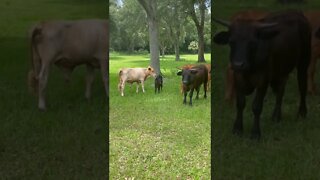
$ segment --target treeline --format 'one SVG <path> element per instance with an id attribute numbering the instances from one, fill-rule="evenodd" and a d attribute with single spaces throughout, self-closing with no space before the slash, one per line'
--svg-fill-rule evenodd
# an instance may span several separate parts
<path id="1" fill-rule="evenodd" d="M 118 51 L 132 53 L 149 52 L 149 47 L 148 24 L 146 14 L 137 0 L 112 0 L 109 2 L 110 26 L 110 51 Z M 159 33 L 159 46 L 160 54 L 175 54 L 178 47 L 178 53 L 198 53 L 198 36 L 196 27 L 194 22 L 188 14 L 186 9 L 187 1 L 179 0 L 162 0 L 157 2 L 157 10 Z M 210 26 L 211 20 L 210 1 L 206 1 L 206 10 L 204 16 L 204 51 L 208 53 L 211 48 L 210 32 L 211 32 Z M 195 3 L 196 16 L 200 17 L 201 15 Z"/>

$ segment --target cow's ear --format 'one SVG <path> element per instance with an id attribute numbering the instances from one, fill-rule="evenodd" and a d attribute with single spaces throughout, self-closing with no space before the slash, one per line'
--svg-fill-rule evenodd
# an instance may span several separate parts
<path id="1" fill-rule="evenodd" d="M 176 74 L 179 76 L 181 76 L 182 75 L 182 71 L 180 71 Z"/>
<path id="2" fill-rule="evenodd" d="M 199 70 L 193 69 L 190 70 L 192 74 L 196 74 L 198 71 Z"/>
<path id="3" fill-rule="evenodd" d="M 223 31 L 221 32 L 220 32 L 215 35 L 214 36 L 213 41 L 217 44 L 221 45 L 225 45 L 229 43 L 230 33 L 229 31 Z"/>

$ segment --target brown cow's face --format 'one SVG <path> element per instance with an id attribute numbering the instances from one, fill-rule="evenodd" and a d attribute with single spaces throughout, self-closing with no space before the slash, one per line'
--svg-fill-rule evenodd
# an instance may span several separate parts
<path id="1" fill-rule="evenodd" d="M 218 44 L 229 44 L 231 52 L 230 53 L 230 59 L 232 67 L 235 71 L 247 71 L 256 65 L 262 63 L 266 58 L 268 54 L 268 50 L 266 49 L 268 40 L 272 39 L 278 32 L 277 28 L 273 28 L 276 24 L 266 24 L 262 25 L 255 21 L 238 21 L 229 26 L 229 31 L 225 32 L 220 32 L 214 36 L 214 41 Z"/>
<path id="2" fill-rule="evenodd" d="M 178 76 L 182 76 L 182 83 L 185 85 L 189 85 L 193 83 L 195 78 L 195 74 L 198 72 L 197 69 L 183 69 L 183 70 L 178 72 L 177 74 Z"/>
<path id="3" fill-rule="evenodd" d="M 154 70 L 151 66 L 148 66 L 147 70 L 147 74 L 152 76 L 152 77 L 156 78 L 156 74 Z"/>

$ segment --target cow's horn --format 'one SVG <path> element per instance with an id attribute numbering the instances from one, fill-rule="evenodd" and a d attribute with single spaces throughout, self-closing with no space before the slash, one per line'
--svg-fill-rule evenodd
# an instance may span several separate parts
<path id="1" fill-rule="evenodd" d="M 216 18 L 213 18 L 213 22 L 214 21 L 224 26 L 229 27 L 230 27 L 230 22 Z"/>

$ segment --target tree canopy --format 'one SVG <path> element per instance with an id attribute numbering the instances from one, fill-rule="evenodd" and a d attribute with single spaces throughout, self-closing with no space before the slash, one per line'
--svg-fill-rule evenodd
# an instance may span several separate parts
<path id="1" fill-rule="evenodd" d="M 199 25 L 203 24 L 203 30 L 204 52 L 210 52 L 210 34 L 211 30 L 210 21 L 211 12 L 209 10 L 210 1 L 200 0 L 163 0 L 159 1 L 155 0 L 157 4 L 156 10 L 157 18 L 159 51 L 162 55 L 169 54 L 176 54 L 176 60 L 180 60 L 179 53 L 195 53 L 194 49 L 192 50 L 188 49 L 190 43 L 199 42 L 199 30 L 195 22 L 195 18 L 199 21 Z M 147 13 L 140 5 L 138 0 L 110 0 L 109 13 L 110 11 L 110 46 L 111 50 L 131 53 L 148 52 L 150 51 Z M 201 13 L 201 8 L 204 9 L 202 17 Z M 200 6 L 203 1 L 204 6 L 200 7 Z M 189 8 L 193 7 L 192 12 Z"/>

